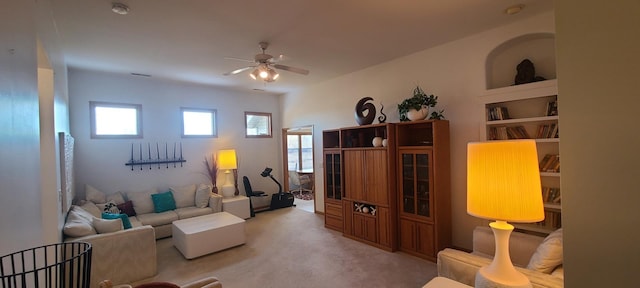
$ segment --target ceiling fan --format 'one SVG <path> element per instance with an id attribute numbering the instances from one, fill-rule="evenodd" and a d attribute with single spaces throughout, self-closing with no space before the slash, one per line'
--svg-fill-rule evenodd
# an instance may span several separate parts
<path id="1" fill-rule="evenodd" d="M 274 69 L 278 69 L 305 75 L 309 75 L 309 70 L 278 64 L 276 63 L 284 58 L 282 55 L 276 58 L 269 54 L 264 53 L 270 43 L 264 42 L 259 42 L 259 48 L 261 49 L 262 53 L 255 55 L 254 60 L 230 57 L 225 57 L 226 59 L 243 61 L 253 63 L 252 65 L 234 70 L 233 71 L 224 73 L 225 76 L 238 74 L 251 69 L 254 70 L 248 75 L 255 80 L 263 80 L 266 82 L 274 82 L 279 76 L 278 72 Z"/>

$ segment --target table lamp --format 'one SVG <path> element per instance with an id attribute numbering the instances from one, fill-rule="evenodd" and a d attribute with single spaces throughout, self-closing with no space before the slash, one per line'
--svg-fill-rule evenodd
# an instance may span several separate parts
<path id="1" fill-rule="evenodd" d="M 489 224 L 493 231 L 495 239 L 495 254 L 491 265 L 480 268 L 476 275 L 475 282 L 475 287 L 532 287 L 528 278 L 514 268 L 509 255 L 509 237 L 514 228 L 509 222 L 530 223 L 544 220 L 544 214 L 536 144 L 534 140 L 507 140 L 486 142 L 468 143 L 467 158 L 467 213 L 473 216 L 496 221 Z"/>
<path id="2" fill-rule="evenodd" d="M 224 170 L 225 176 L 225 182 L 222 188 L 222 195 L 228 198 L 234 196 L 235 192 L 235 188 L 233 176 L 231 172 L 232 169 L 237 169 L 237 162 L 236 151 L 233 149 L 228 149 L 226 150 L 219 150 L 217 156 L 218 165 L 219 169 Z"/>

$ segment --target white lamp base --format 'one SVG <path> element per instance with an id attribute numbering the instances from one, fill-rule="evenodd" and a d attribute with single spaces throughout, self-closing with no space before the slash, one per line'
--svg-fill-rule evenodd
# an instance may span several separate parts
<path id="1" fill-rule="evenodd" d="M 235 196 L 235 188 L 234 183 L 233 176 L 229 169 L 225 171 L 226 180 L 224 184 L 221 188 L 222 188 L 222 196 L 225 198 L 231 198 Z"/>
<path id="2" fill-rule="evenodd" d="M 514 227 L 504 221 L 496 221 L 489 224 L 494 233 L 495 241 L 495 255 L 492 262 L 489 266 L 482 267 L 476 274 L 475 283 L 475 288 L 531 288 L 532 286 L 528 278 L 520 272 L 516 270 L 511 261 L 509 253 L 509 237 Z"/>

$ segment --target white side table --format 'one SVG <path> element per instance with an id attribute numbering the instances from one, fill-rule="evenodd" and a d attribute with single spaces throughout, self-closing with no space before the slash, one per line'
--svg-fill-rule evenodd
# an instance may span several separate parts
<path id="1" fill-rule="evenodd" d="M 240 218 L 245 219 L 250 219 L 250 200 L 247 196 L 238 195 L 238 196 L 227 198 L 223 198 L 222 203 L 223 211 L 230 213 Z"/>
<path id="2" fill-rule="evenodd" d="M 423 288 L 471 288 L 471 286 L 466 285 L 444 277 L 435 277 L 425 285 L 424 284 Z"/>

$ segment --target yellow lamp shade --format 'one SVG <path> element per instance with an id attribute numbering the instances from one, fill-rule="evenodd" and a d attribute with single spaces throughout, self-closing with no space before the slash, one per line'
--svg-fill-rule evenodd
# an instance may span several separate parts
<path id="1" fill-rule="evenodd" d="M 219 150 L 217 156 L 217 161 L 219 169 L 226 170 L 233 169 L 237 169 L 237 162 L 236 151 L 233 149 L 229 149 L 227 150 Z"/>
<path id="2" fill-rule="evenodd" d="M 544 214 L 536 144 L 534 140 L 509 140 L 507 141 L 497 141 L 468 143 L 467 158 L 467 210 L 468 214 L 484 219 L 526 223 L 537 222 L 544 219 Z"/>

